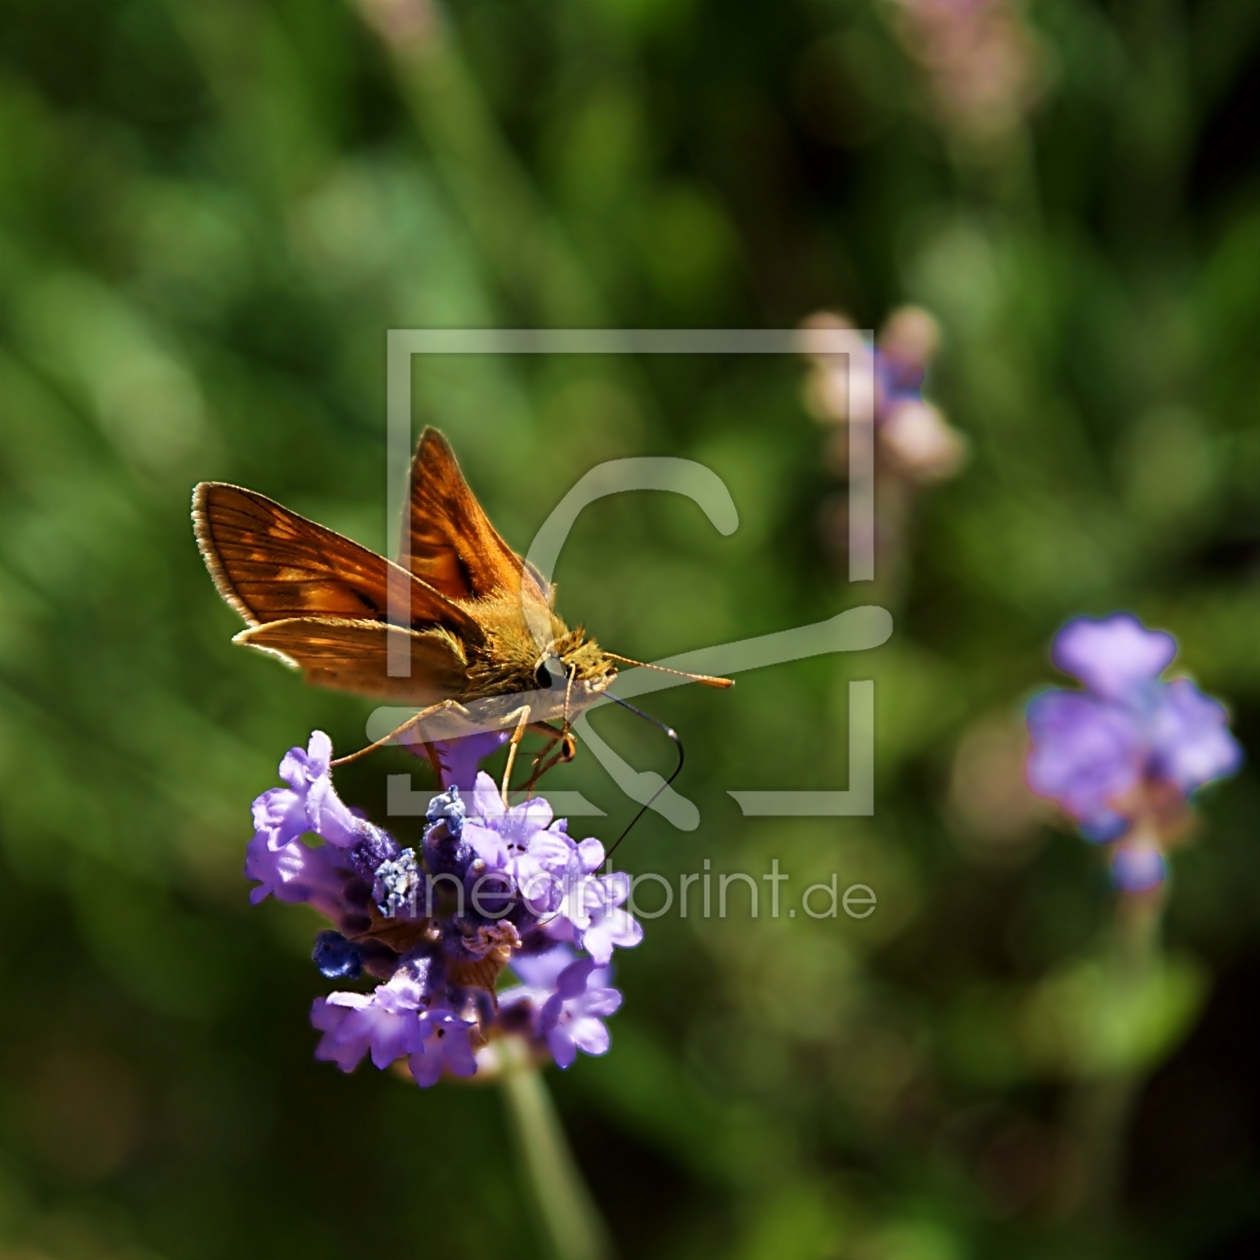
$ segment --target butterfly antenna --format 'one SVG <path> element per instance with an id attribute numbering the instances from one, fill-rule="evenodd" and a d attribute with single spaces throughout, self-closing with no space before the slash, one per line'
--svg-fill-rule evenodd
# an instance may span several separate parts
<path id="1" fill-rule="evenodd" d="M 621 662 L 670 674 L 707 685 L 722 688 L 728 688 L 734 685 L 734 679 L 702 674 L 690 673 L 651 663 L 640 661 L 602 650 L 605 656 Z M 656 721 L 645 714 L 639 713 L 650 721 Z M 609 697 L 622 704 L 626 703 L 614 697 Z M 626 704 L 627 709 L 633 707 Z"/>
<path id="2" fill-rule="evenodd" d="M 640 808 L 611 847 L 606 851 L 606 860 L 610 859 L 612 855 L 643 815 L 678 776 L 684 766 L 685 752 L 681 740 L 674 729 L 611 693 L 604 692 L 607 697 L 638 716 L 660 728 L 676 745 L 678 756 L 677 764 L 668 778 L 664 780 L 650 798 Z"/>

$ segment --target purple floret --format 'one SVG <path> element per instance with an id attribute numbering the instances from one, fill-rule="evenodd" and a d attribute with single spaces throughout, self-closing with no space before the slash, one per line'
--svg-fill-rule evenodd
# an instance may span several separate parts
<path id="1" fill-rule="evenodd" d="M 1131 713 L 1086 693 L 1054 689 L 1033 698 L 1028 707 L 1027 721 L 1033 744 L 1026 767 L 1029 785 L 1039 794 L 1055 800 L 1077 820 L 1087 838 L 1098 841 L 1113 839 L 1127 830 L 1127 819 L 1108 804 L 1134 788 L 1142 771 L 1142 736 L 1140 726 Z"/>
<path id="2" fill-rule="evenodd" d="M 1206 783 L 1236 773 L 1243 761 L 1242 749 L 1228 729 L 1228 714 L 1220 702 L 1203 694 L 1187 679 L 1178 679 L 1162 687 L 1162 703 L 1151 716 L 1149 725 L 1154 773 L 1187 794 Z"/>
<path id="3" fill-rule="evenodd" d="M 611 975 L 609 967 L 597 967 L 592 959 L 577 958 L 571 949 L 562 945 L 542 954 L 513 961 L 512 968 L 525 983 L 502 992 L 499 1000 L 504 1019 L 527 1031 L 536 1044 L 543 1045 L 562 1069 L 571 1065 L 578 1049 L 594 1056 L 607 1052 L 611 1039 L 602 1021 L 618 1009 L 623 998 L 618 990 L 607 985 Z"/>
<path id="4" fill-rule="evenodd" d="M 321 974 L 328 979 L 357 979 L 362 971 L 362 956 L 360 948 L 337 931 L 321 931 L 317 936 L 312 958 Z"/>
<path id="5" fill-rule="evenodd" d="M 926 372 L 924 364 L 920 362 L 911 362 L 882 348 L 875 348 L 874 353 L 874 372 L 876 391 L 876 416 L 877 422 L 888 417 L 897 406 L 906 402 L 921 402 Z"/>
<path id="6" fill-rule="evenodd" d="M 610 1038 L 602 1019 L 614 1013 L 621 1004 L 621 995 L 616 989 L 591 983 L 598 975 L 594 959 L 578 959 L 559 974 L 555 991 L 543 1007 L 540 1016 L 540 1028 L 546 1037 L 549 1048 L 558 1066 L 565 1069 L 574 1061 L 578 1048 L 591 1055 L 605 1054 L 610 1044 Z"/>
<path id="7" fill-rule="evenodd" d="M 440 762 L 442 786 L 446 788 L 456 786 L 467 792 L 471 792 L 477 778 L 481 762 L 500 748 L 508 739 L 508 732 L 500 731 L 478 733 L 458 739 L 438 742 L 432 745 Z"/>
<path id="8" fill-rule="evenodd" d="M 1162 853 L 1156 848 L 1143 845 L 1120 845 L 1113 858 L 1111 870 L 1113 881 L 1118 888 L 1128 892 L 1141 892 L 1156 887 L 1164 881 L 1167 875 L 1167 863 Z"/>
<path id="9" fill-rule="evenodd" d="M 1120 613 L 1102 619 L 1077 618 L 1066 624 L 1055 637 L 1051 654 L 1054 664 L 1064 672 L 1076 676 L 1092 693 L 1105 698 L 1122 698 L 1138 684 L 1156 679 L 1171 662 L 1176 654 L 1176 642 L 1170 634 L 1160 631 L 1148 631 L 1132 614 Z"/>

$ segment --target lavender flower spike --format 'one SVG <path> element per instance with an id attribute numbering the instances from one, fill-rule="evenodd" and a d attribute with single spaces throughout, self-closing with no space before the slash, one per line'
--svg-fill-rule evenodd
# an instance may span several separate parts
<path id="1" fill-rule="evenodd" d="M 605 852 L 598 840 L 573 841 L 546 801 L 536 798 L 506 809 L 490 777 L 476 774 L 473 754 L 489 755 L 500 740 L 462 741 L 459 777 L 471 793 L 465 796 L 442 768 L 449 787 L 430 802 L 422 843 L 407 849 L 340 799 L 331 780 L 332 742 L 316 731 L 306 749 L 292 748 L 280 765 L 286 787 L 269 789 L 254 802 L 255 834 L 247 849 L 246 874 L 259 882 L 250 898 L 309 903 L 333 925 L 318 934 L 312 958 L 323 977 L 345 983 L 369 976 L 381 981 L 373 990 L 333 992 L 315 1001 L 310 1020 L 322 1035 L 315 1054 L 349 1072 L 367 1058 L 379 1069 L 404 1060 L 417 1084 L 428 1087 L 445 1077 L 468 1077 L 495 1058 L 489 1043 L 511 1037 L 532 1056 L 569 1066 L 580 1049 L 595 1055 L 607 1050 L 610 1038 L 602 1021 L 619 1007 L 622 995 L 605 983 L 613 948 L 638 944 L 643 929 L 624 908 L 628 878 L 616 872 L 598 876 Z M 508 965 L 525 982 L 496 997 L 497 980 Z"/>
<path id="2" fill-rule="evenodd" d="M 1055 638 L 1051 659 L 1086 685 L 1083 691 L 1052 689 L 1033 698 L 1026 713 L 1032 744 L 1027 764 L 1027 779 L 1032 791 L 1056 801 L 1078 823 L 1085 837 L 1095 841 L 1111 841 L 1142 832 L 1118 853 L 1112 869 L 1118 886 L 1133 891 L 1160 883 L 1165 869 L 1163 846 L 1184 819 L 1187 797 L 1206 783 L 1237 771 L 1243 752 L 1229 730 L 1226 710 L 1185 678 L 1164 683 L 1159 677 L 1176 655 L 1176 641 L 1166 632 L 1149 630 L 1129 613 L 1099 619 L 1079 618 L 1068 623 Z"/>

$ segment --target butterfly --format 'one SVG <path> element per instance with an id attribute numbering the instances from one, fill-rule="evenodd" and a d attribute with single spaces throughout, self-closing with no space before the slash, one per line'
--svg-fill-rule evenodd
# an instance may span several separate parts
<path id="1" fill-rule="evenodd" d="M 410 469 L 410 497 L 402 527 L 407 569 L 256 492 L 223 482 L 202 482 L 194 489 L 192 517 L 199 548 L 219 593 L 248 623 L 233 641 L 270 654 L 299 669 L 309 682 L 421 708 L 408 722 L 351 758 L 399 736 L 407 728 L 418 727 L 438 774 L 432 731 L 440 728 L 443 738 L 489 729 L 512 730 L 504 794 L 518 744 L 527 727 L 545 731 L 563 746 L 551 762 L 536 761 L 530 787 L 542 771 L 574 754 L 570 718 L 607 691 L 623 658 L 603 651 L 581 626 L 571 630 L 554 610 L 555 588 L 501 538 L 468 485 L 446 438 L 431 426 L 422 433 Z M 700 678 L 720 686 L 729 680 Z M 559 733 L 547 722 L 561 720 Z"/>

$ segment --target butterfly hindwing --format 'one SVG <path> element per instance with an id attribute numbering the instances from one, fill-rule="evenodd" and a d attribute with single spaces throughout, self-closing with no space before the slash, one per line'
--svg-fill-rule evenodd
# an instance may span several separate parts
<path id="1" fill-rule="evenodd" d="M 235 641 L 272 653 L 303 670 L 307 682 L 409 704 L 428 705 L 462 694 L 467 681 L 465 660 L 457 642 L 443 629 L 407 630 L 370 620 L 326 617 L 295 617 L 249 628 L 237 634 Z M 388 670 L 390 645 L 409 662 L 410 672 L 406 677 L 391 676 Z"/>

